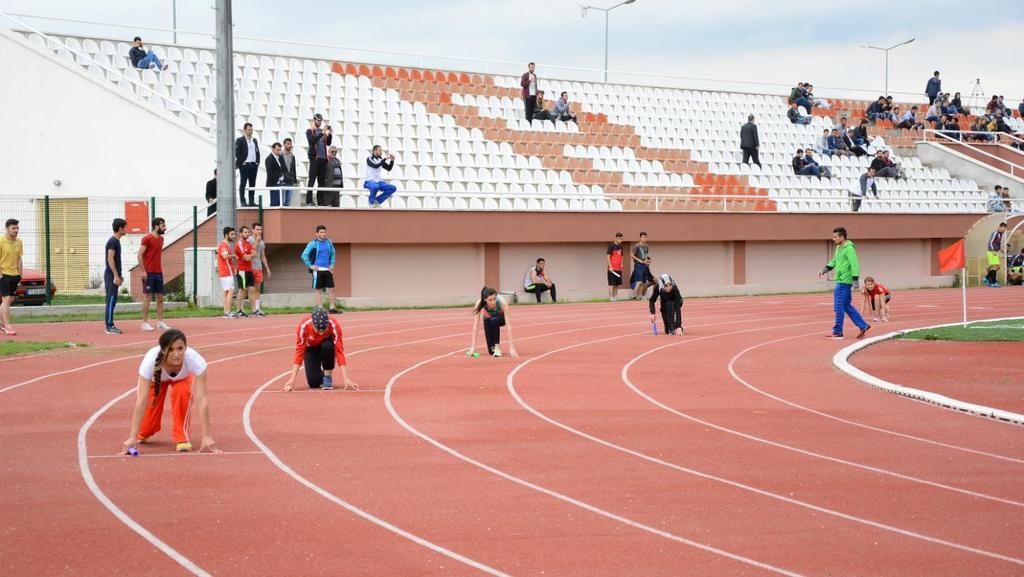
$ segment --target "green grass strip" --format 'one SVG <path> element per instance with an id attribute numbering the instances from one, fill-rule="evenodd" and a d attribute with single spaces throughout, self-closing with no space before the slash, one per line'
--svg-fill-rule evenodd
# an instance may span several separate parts
<path id="1" fill-rule="evenodd" d="M 914 331 L 901 335 L 897 338 L 912 340 L 932 340 L 974 342 L 1024 342 L 1024 319 L 1011 319 L 1013 320 L 990 321 L 970 323 L 965 327 L 960 325 Z"/>
<path id="2" fill-rule="evenodd" d="M 0 357 L 36 352 L 54 349 L 69 348 L 73 348 L 86 345 L 68 342 L 48 341 L 27 341 L 7 340 L 5 341 L 0 341 Z"/>

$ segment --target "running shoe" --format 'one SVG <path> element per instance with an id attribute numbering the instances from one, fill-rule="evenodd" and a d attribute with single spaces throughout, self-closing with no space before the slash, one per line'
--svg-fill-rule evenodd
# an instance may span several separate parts
<path id="1" fill-rule="evenodd" d="M 873 321 L 876 322 L 880 322 L 880 318 L 878 317 L 873 317 Z"/>
<path id="2" fill-rule="evenodd" d="M 192 444 L 187 441 L 186 442 L 178 443 L 176 445 L 176 452 L 188 452 L 192 450 Z"/>
<path id="3" fill-rule="evenodd" d="M 999 288 L 1002 286 L 997 282 L 993 283 L 990 283 L 989 286 L 991 288 Z"/>
<path id="4" fill-rule="evenodd" d="M 492 354 L 493 357 L 498 358 L 502 356 L 502 352 L 499 346 L 495 346 L 493 349 Z"/>
<path id="5" fill-rule="evenodd" d="M 844 336 L 841 334 L 834 334 L 834 333 L 826 336 L 825 338 L 831 340 L 843 340 Z"/>
<path id="6" fill-rule="evenodd" d="M 111 326 L 106 328 L 105 331 L 106 334 L 123 334 L 122 330 L 115 326 Z"/>
<path id="7" fill-rule="evenodd" d="M 328 376 L 324 376 L 321 386 L 321 390 L 333 390 L 333 381 L 332 377 Z"/>
<path id="8" fill-rule="evenodd" d="M 154 328 L 147 322 L 143 322 L 141 325 L 141 330 L 145 331 L 146 332 L 150 332 L 154 331 Z"/>
<path id="9" fill-rule="evenodd" d="M 4 325 L 0 324 L 0 331 L 1 331 L 7 335 L 15 335 L 17 334 L 13 327 L 9 325 Z"/>
<path id="10" fill-rule="evenodd" d="M 162 321 L 158 321 L 157 325 L 157 329 L 162 330 L 168 330 L 172 327 L 170 327 Z"/>
<path id="11" fill-rule="evenodd" d="M 336 314 L 342 314 L 343 312 L 341 309 L 331 308 L 328 312 L 333 315 Z"/>
<path id="12" fill-rule="evenodd" d="M 227 312 L 229 313 L 224 313 L 221 317 L 221 318 L 226 319 L 234 319 L 235 317 L 234 313 L 232 312 Z"/>
<path id="13" fill-rule="evenodd" d="M 255 312 L 254 310 L 253 316 L 262 317 L 268 316 L 261 310 L 256 310 Z"/>
<path id="14" fill-rule="evenodd" d="M 235 314 L 235 318 L 246 318 L 250 316 L 251 315 L 249 315 L 243 311 L 237 311 Z"/>
<path id="15" fill-rule="evenodd" d="M 860 331 L 856 337 L 856 339 L 862 339 L 865 335 L 867 331 L 871 329 L 871 325 L 869 325 L 864 328 L 860 330 Z"/>

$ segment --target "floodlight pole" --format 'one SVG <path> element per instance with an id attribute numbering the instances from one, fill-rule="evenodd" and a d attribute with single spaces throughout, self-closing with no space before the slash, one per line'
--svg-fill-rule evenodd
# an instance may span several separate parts
<path id="1" fill-rule="evenodd" d="M 603 81 L 607 82 L 608 78 L 609 48 L 609 13 L 613 10 L 621 6 L 634 3 L 637 0 L 624 0 L 610 7 L 606 8 L 591 6 L 582 6 L 582 14 L 585 18 L 587 10 L 596 10 L 604 12 L 605 20 L 604 58 Z"/>
<path id="2" fill-rule="evenodd" d="M 216 128 L 217 172 L 217 227 L 219 231 L 226 227 L 236 227 L 235 188 L 235 174 L 233 140 L 234 130 L 233 61 L 232 11 L 231 0 L 216 0 L 216 26 L 215 30 L 216 50 L 216 107 L 217 111 Z"/>
<path id="3" fill-rule="evenodd" d="M 887 97 L 889 94 L 888 88 L 889 68 L 889 51 L 904 45 L 914 42 L 915 38 L 910 39 L 887 48 L 867 45 L 862 45 L 863 48 L 883 51 L 885 55 L 885 88 L 884 92 Z"/>

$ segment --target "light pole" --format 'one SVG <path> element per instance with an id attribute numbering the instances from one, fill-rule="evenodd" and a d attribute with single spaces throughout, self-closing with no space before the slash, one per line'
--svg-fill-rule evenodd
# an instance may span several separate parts
<path id="1" fill-rule="evenodd" d="M 582 17 L 586 17 L 588 10 L 596 10 L 604 12 L 605 18 L 605 48 L 604 69 L 603 78 L 606 83 L 608 79 L 608 47 L 609 25 L 609 12 L 621 6 L 634 3 L 637 0 L 624 0 L 608 8 L 604 8 L 592 6 L 581 6 Z"/>
<path id="2" fill-rule="evenodd" d="M 862 45 L 863 48 L 883 51 L 885 54 L 885 95 L 889 96 L 888 85 L 888 59 L 889 51 L 904 45 L 914 42 L 915 38 L 910 39 L 887 48 L 866 45 Z"/>

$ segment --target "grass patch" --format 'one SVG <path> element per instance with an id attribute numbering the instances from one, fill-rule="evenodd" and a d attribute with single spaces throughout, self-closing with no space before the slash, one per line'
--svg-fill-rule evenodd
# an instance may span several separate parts
<path id="1" fill-rule="evenodd" d="M 1018 319 L 969 323 L 966 328 L 961 325 L 913 331 L 899 336 L 896 338 L 911 340 L 932 340 L 978 342 L 991 342 L 995 341 L 1008 342 L 1024 342 L 1024 318 Z"/>
<path id="2" fill-rule="evenodd" d="M 21 341 L 8 340 L 4 341 L 0 341 L 0 357 L 36 352 L 54 349 L 73 348 L 84 345 L 68 342 L 46 341 Z"/>

